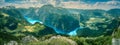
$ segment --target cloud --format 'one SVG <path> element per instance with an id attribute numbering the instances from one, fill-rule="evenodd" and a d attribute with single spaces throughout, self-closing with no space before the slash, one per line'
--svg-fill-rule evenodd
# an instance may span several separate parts
<path id="1" fill-rule="evenodd" d="M 63 2 L 61 3 L 61 7 L 67 8 L 71 8 L 82 9 L 87 9 L 87 8 L 92 6 L 83 2 L 74 1 L 70 1 L 68 2 Z"/>
<path id="2" fill-rule="evenodd" d="M 61 4 L 62 6 L 60 7 L 69 8 L 82 9 L 102 9 L 107 10 L 115 8 L 120 8 L 120 1 L 114 1 L 102 2 L 96 2 L 95 4 L 91 4 L 83 2 L 81 2 L 75 1 L 77 2 L 73 1 L 68 1 L 70 2 L 62 2 Z"/>
<path id="3" fill-rule="evenodd" d="M 1 5 L 1 7 L 4 6 L 13 5 L 11 6 L 16 6 L 17 8 L 21 7 L 19 8 L 23 7 L 21 8 L 25 7 L 23 8 L 36 7 L 40 7 L 47 4 L 51 4 L 56 7 L 70 8 L 79 9 L 102 9 L 107 10 L 115 8 L 120 8 L 120 1 L 110 0 L 112 1 L 102 2 L 96 2 L 93 4 L 84 2 L 81 0 L 74 0 L 76 1 L 70 0 L 65 0 L 67 1 L 63 0 L 32 0 L 28 1 L 22 0 L 24 1 L 16 1 L 18 0 L 15 1 L 11 3 L 5 3 Z"/>
<path id="4" fill-rule="evenodd" d="M 120 1 L 109 1 L 107 2 L 97 2 L 92 6 L 99 9 L 111 9 L 116 8 L 120 8 Z"/>

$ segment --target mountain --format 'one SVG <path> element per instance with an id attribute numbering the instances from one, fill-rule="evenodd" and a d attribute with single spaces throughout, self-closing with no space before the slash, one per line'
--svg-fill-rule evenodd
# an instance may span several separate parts
<path id="1" fill-rule="evenodd" d="M 120 17 L 120 11 L 119 13 L 120 9 L 110 9 L 112 10 L 108 10 L 107 13 L 116 18 L 119 17 Z"/>
<path id="2" fill-rule="evenodd" d="M 27 44 L 25 45 L 34 44 L 32 45 L 36 44 L 45 45 L 43 44 L 49 45 L 49 44 L 53 45 L 57 43 L 59 43 L 63 45 L 65 44 L 65 45 L 69 44 L 67 45 L 85 45 L 89 44 L 94 45 L 100 45 L 98 44 L 105 45 L 103 44 L 108 45 L 111 43 L 113 37 L 115 38 L 119 38 L 120 36 L 119 37 L 120 18 L 120 14 L 119 16 L 120 9 L 116 9 L 106 10 L 95 9 L 90 10 L 76 9 L 70 9 L 55 7 L 51 5 L 45 5 L 40 8 L 31 7 L 29 8 L 17 8 L 13 6 L 9 6 L 1 8 L 0 9 L 0 42 L 1 45 L 12 44 L 17 44 L 15 43 L 22 44 Z M 57 35 L 59 36 L 56 36 Z M 63 36 L 60 36 L 61 35 Z M 62 39 L 64 40 L 61 40 Z M 27 42 L 29 43 L 26 43 Z"/>
<path id="3" fill-rule="evenodd" d="M 40 8 L 34 9 L 35 8 L 30 8 L 30 10 L 25 13 L 21 11 L 19 12 L 23 13 L 23 16 L 27 16 L 25 17 L 30 18 L 34 20 L 38 20 L 42 22 L 46 25 L 52 28 L 58 33 L 68 33 L 73 30 L 77 28 L 78 26 L 79 28 L 79 21 L 78 20 L 80 19 L 77 19 L 81 16 L 77 15 L 73 15 L 68 11 L 66 10 L 68 9 L 62 8 L 57 8 L 51 5 L 45 5 Z"/>
<path id="4" fill-rule="evenodd" d="M 111 24 L 118 25 L 117 24 L 119 23 L 114 23 L 116 24 L 112 23 L 112 24 L 110 22 L 113 22 L 113 19 L 119 18 L 120 16 L 119 17 L 119 12 L 120 10 L 118 9 L 112 9 L 107 11 L 105 10 L 96 9 L 94 10 L 90 10 L 74 9 L 70 9 L 55 7 L 51 5 L 45 5 L 40 8 L 36 8 L 32 7 L 28 8 L 19 8 L 11 7 L 7 7 L 4 9 L 2 10 L 1 8 L 1 11 L 6 13 L 15 18 L 21 20 L 23 20 L 32 24 L 37 23 L 35 22 L 40 22 L 40 23 L 52 28 L 56 31 L 55 32 L 62 34 L 72 35 L 73 34 L 77 35 L 78 32 L 78 34 L 84 30 L 88 29 L 86 30 L 90 31 L 95 33 L 93 34 L 97 34 L 97 33 L 98 32 L 93 30 L 97 30 L 101 33 L 98 33 L 98 34 L 103 35 L 104 31 L 105 33 L 107 29 L 110 28 L 111 28 L 111 33 L 115 27 L 117 26 L 113 26 L 114 28 L 110 27 L 105 27 L 109 25 L 109 24 L 113 25 Z M 101 28 L 99 27 L 98 26 L 98 25 L 102 27 Z M 101 26 L 105 26 L 104 28 Z"/>
<path id="5" fill-rule="evenodd" d="M 41 22 L 45 25 L 54 29 L 57 33 L 66 34 L 72 33 L 73 35 L 73 32 L 77 33 L 77 31 L 74 31 L 79 28 L 81 31 L 83 27 L 84 28 L 89 28 L 91 30 L 100 30 L 102 29 L 98 28 L 98 24 L 101 24 L 101 25 L 100 26 L 104 25 L 108 25 L 111 23 L 107 24 L 105 23 L 112 22 L 113 18 L 120 17 L 119 14 L 119 9 L 113 9 L 106 11 L 107 10 L 95 9 L 85 9 L 87 10 L 79 9 L 70 9 L 55 7 L 51 5 L 45 5 L 40 8 L 31 8 L 33 7 L 26 9 L 18 9 L 24 17 L 28 17 L 25 19 L 29 19 L 36 20 L 39 22 Z M 102 33 L 101 35 L 104 33 L 102 32 L 106 32 L 104 31 L 100 32 Z M 107 30 L 105 28 L 101 28 L 103 29 Z M 96 26 L 94 25 L 97 24 Z M 29 21 L 31 20 L 27 20 Z M 102 24 L 100 23 L 104 23 Z M 106 28 L 108 28 L 107 26 Z M 115 16 L 116 15 L 118 16 Z"/>
<path id="6" fill-rule="evenodd" d="M 52 34 L 56 34 L 56 32 L 51 28 L 42 24 L 36 22 L 35 24 L 31 24 L 24 18 L 25 17 L 21 15 L 21 14 L 16 8 L 12 9 L 7 7 L 8 8 L 0 8 L 0 44 L 3 43 L 7 42 L 11 40 L 16 40 L 17 41 L 21 38 L 28 35 L 41 36 L 41 37 L 45 35 Z"/>

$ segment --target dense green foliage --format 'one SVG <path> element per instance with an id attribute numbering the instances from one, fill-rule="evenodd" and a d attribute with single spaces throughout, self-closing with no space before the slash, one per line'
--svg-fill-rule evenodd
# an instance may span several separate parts
<path id="1" fill-rule="evenodd" d="M 74 14 L 76 13 L 69 12 L 69 10 L 74 11 L 74 9 L 68 9 L 60 8 L 56 8 L 50 5 L 47 5 L 47 7 L 45 6 L 41 7 L 40 9 L 38 8 L 34 9 L 36 8 L 22 9 L 23 8 L 8 7 L 0 8 L 0 45 L 6 44 L 10 42 L 11 41 L 15 41 L 20 45 L 52 45 L 84 45 L 111 45 L 112 39 L 113 38 L 120 38 L 120 25 L 119 10 L 117 9 L 113 9 L 108 11 L 100 10 L 76 10 L 80 13 L 78 14 Z M 48 28 L 49 24 L 54 26 L 59 29 L 68 33 L 69 32 L 73 30 L 77 27 L 85 27 L 77 30 L 77 36 L 69 36 L 64 34 L 60 34 L 56 33 L 54 29 L 50 27 L 49 26 Z M 34 23 L 36 24 L 31 24 L 24 18 L 23 14 L 25 14 L 25 12 L 28 12 L 28 14 L 24 15 L 35 19 L 43 20 L 42 21 L 46 24 L 41 24 L 38 22 Z M 28 38 L 26 39 L 30 40 L 26 43 L 24 43 L 23 38 L 27 37 L 28 35 Z M 35 11 L 35 10 L 39 9 L 38 12 L 38 16 L 35 15 L 37 15 Z M 29 38 L 29 35 L 32 35 L 32 38 Z M 24 13 L 20 13 L 23 11 Z M 60 35 L 62 36 L 57 36 Z M 30 9 L 30 13 L 29 11 Z M 82 16 L 81 14 L 82 12 Z M 34 14 L 35 16 L 33 16 Z M 114 11 L 116 12 L 113 12 Z M 58 13 L 59 12 L 61 13 Z M 111 13 L 112 12 L 114 13 Z M 52 38 L 53 37 L 55 38 Z M 72 43 L 73 42 L 75 43 Z"/>
<path id="2" fill-rule="evenodd" d="M 112 44 L 111 40 L 112 42 L 112 37 L 110 36 L 101 36 L 97 37 L 70 37 L 71 39 L 76 41 L 78 44 L 79 45 L 111 45 Z"/>

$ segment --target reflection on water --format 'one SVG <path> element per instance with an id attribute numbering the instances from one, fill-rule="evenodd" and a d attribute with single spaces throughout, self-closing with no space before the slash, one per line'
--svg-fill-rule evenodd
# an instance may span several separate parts
<path id="1" fill-rule="evenodd" d="M 77 35 L 77 31 L 78 29 L 82 29 L 84 27 L 79 27 L 74 30 L 68 33 L 68 35 L 74 36 Z"/>
<path id="2" fill-rule="evenodd" d="M 42 24 L 44 23 L 38 20 L 34 20 L 30 18 L 26 17 L 25 18 L 29 23 L 33 24 L 37 22 L 38 22 Z"/>

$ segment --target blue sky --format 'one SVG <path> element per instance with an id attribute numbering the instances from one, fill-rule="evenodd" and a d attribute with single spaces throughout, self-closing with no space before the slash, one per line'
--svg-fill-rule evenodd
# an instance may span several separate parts
<path id="1" fill-rule="evenodd" d="M 95 4 L 97 2 L 103 2 L 114 1 L 120 1 L 120 0 L 63 0 L 67 2 L 68 1 L 80 1 L 91 4 Z"/>
<path id="2" fill-rule="evenodd" d="M 113 1 L 120 1 L 120 0 L 81 0 L 80 1 L 89 2 L 102 2 Z M 78 1 L 80 0 L 64 0 L 65 1 Z"/>
<path id="3" fill-rule="evenodd" d="M 79 0 L 87 3 L 91 3 L 102 2 L 113 1 L 120 1 L 120 0 Z M 12 2 L 17 1 L 15 0 L 6 0 L 4 1 L 7 2 L 14 1 Z M 80 1 L 78 0 L 62 0 L 67 2 L 68 1 Z M 23 1 L 21 0 L 17 0 L 18 1 Z M 60 0 L 56 0 L 58 1 Z"/>

